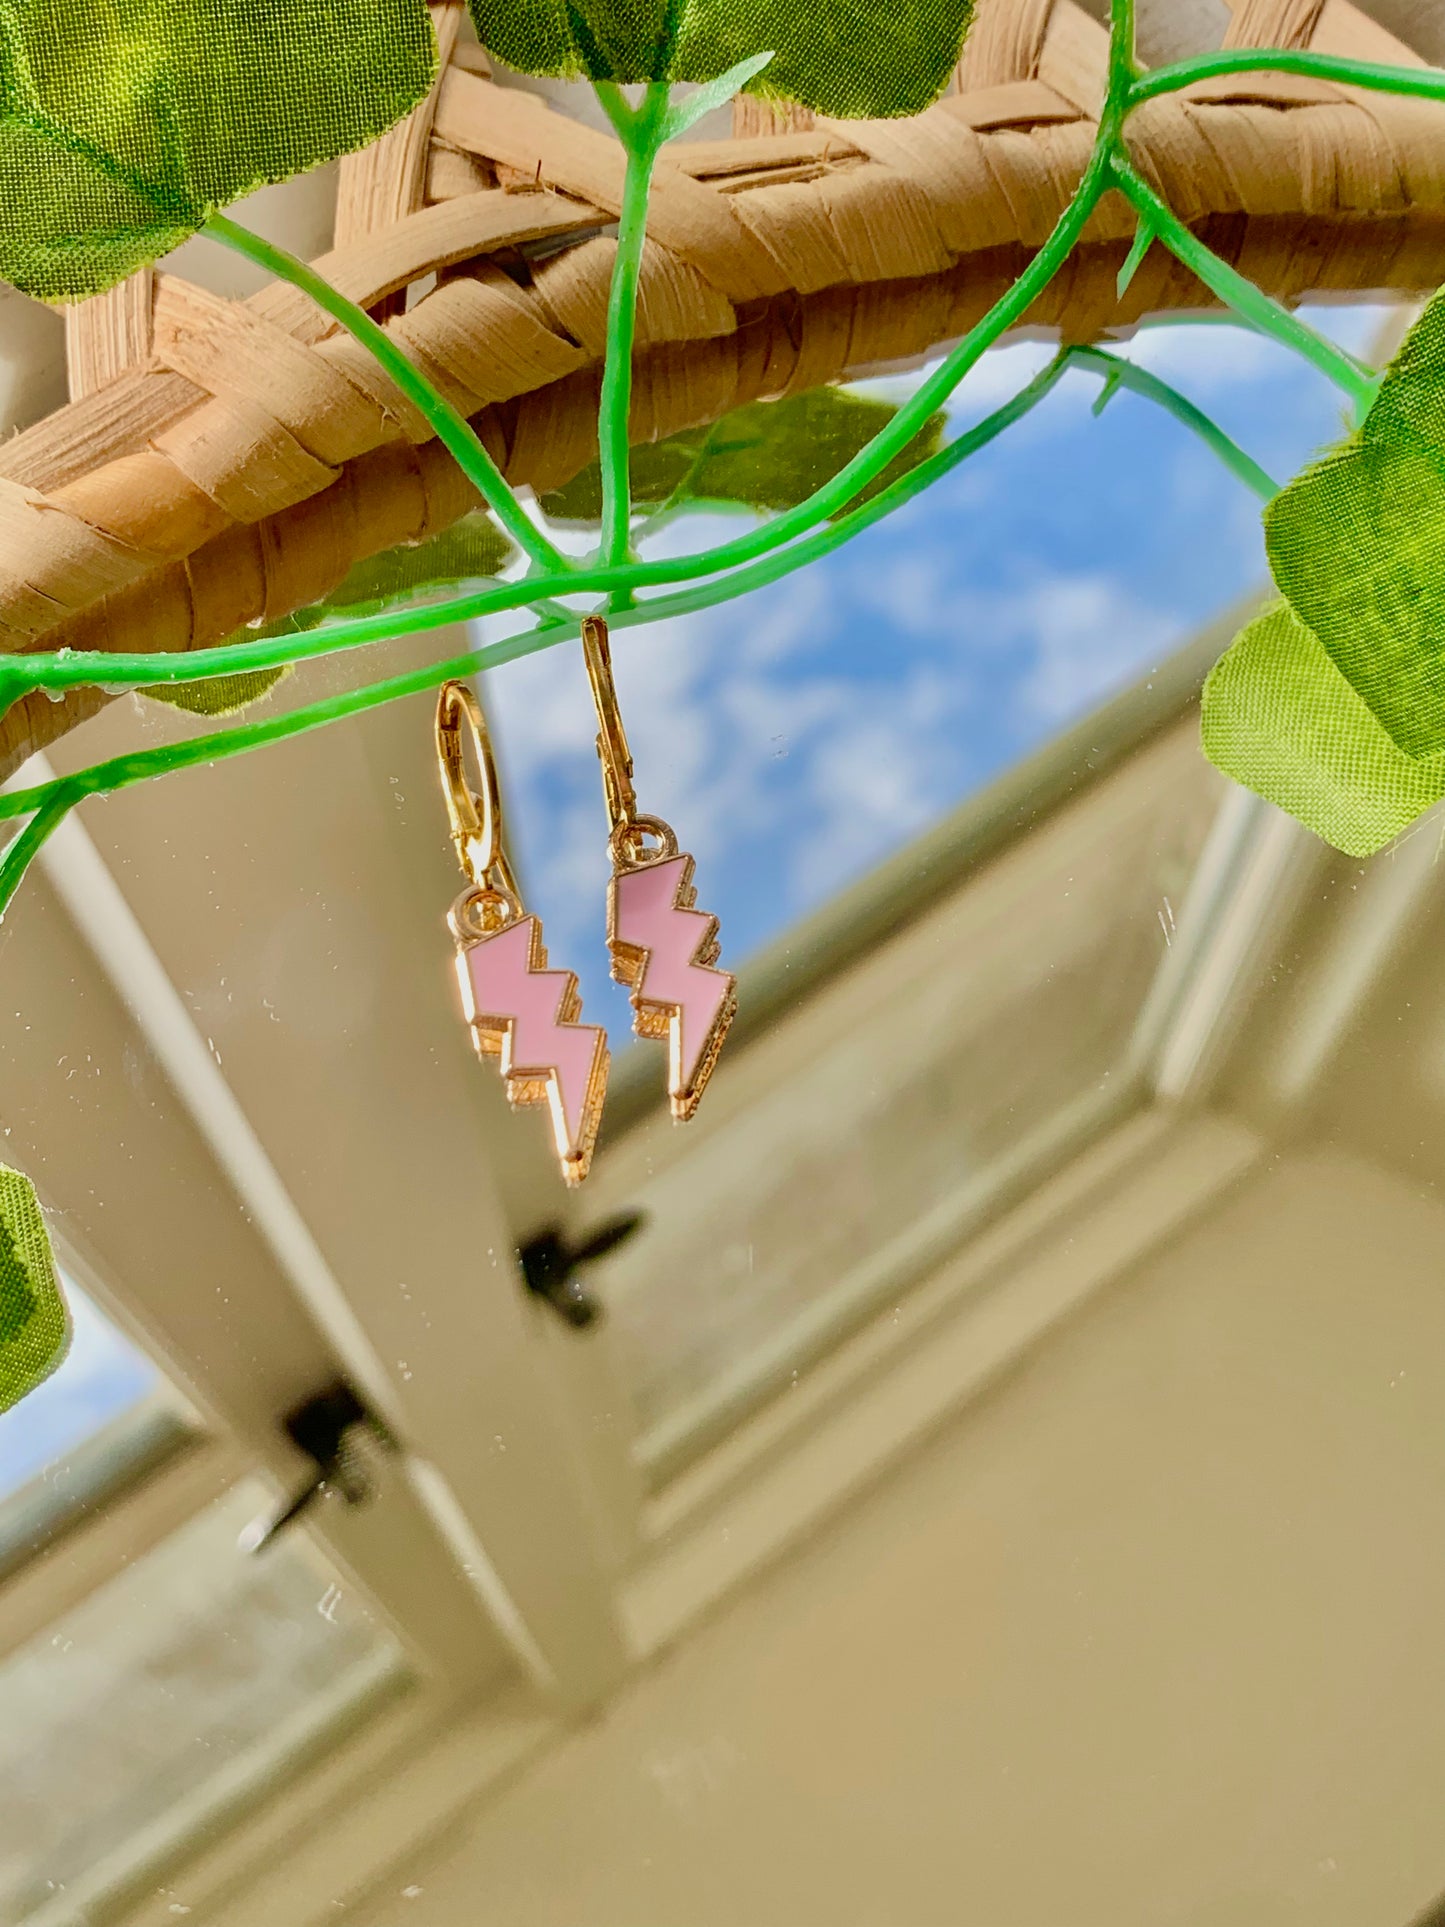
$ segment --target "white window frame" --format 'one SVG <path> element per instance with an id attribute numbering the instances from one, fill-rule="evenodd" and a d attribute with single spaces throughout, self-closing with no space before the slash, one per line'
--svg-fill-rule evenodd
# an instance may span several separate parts
<path id="1" fill-rule="evenodd" d="M 402 1641 L 418 1683 L 408 1699 L 336 1749 L 335 1762 L 306 1760 L 306 1785 L 345 1775 L 345 1763 L 409 1747 L 465 1710 L 520 1690 L 535 1722 L 598 1703 L 627 1665 L 611 1576 L 628 1554 L 572 1436 L 577 1354 L 553 1315 L 527 1298 L 512 1251 L 520 1228 L 506 1219 L 474 1107 L 443 1121 L 441 1135 L 468 1176 L 465 1224 L 455 1218 L 456 1171 L 441 1170 L 419 1206 L 430 1243 L 418 1258 L 424 1274 L 455 1260 L 462 1238 L 497 1255 L 458 1300 L 460 1317 L 400 1327 L 397 1296 L 352 1270 L 344 1290 L 287 1186 L 84 823 L 71 819 L 53 837 L 4 930 L 6 980 L 26 1018 L 6 1033 L 6 1156 L 35 1177 L 65 1269 L 158 1362 L 200 1423 L 158 1462 L 135 1465 L 83 1520 L 51 1521 L 50 1540 L 0 1578 L 0 1653 L 13 1651 L 248 1474 L 268 1475 L 280 1499 L 312 1469 L 283 1434 L 284 1414 L 340 1376 L 356 1388 L 402 1449 L 375 1456 L 380 1484 L 374 1502 L 351 1509 L 333 1500 L 311 1508 L 303 1527 Z M 459 1052 L 467 1081 L 484 1079 L 450 1006 L 445 930 L 439 917 L 400 936 L 435 953 L 402 969 L 437 969 L 436 1049 Z M 82 1048 L 86 1082 L 80 1103 L 56 1101 L 57 1038 Z M 195 1816 L 213 1828 L 216 1797 L 241 1814 L 257 1790 L 237 1783 L 203 1790 Z M 114 1907 L 137 1868 L 97 1869 L 97 1903 Z M 478 1411 L 506 1431 L 505 1452 L 479 1451 Z M 300 1787 L 288 1786 L 287 1816 L 301 1809 Z M 208 1314 L 207 1293 L 226 1299 L 223 1317 Z"/>
<path id="2" fill-rule="evenodd" d="M 139 1178 L 126 1135 L 37 1100 L 9 1116 L 8 1155 L 37 1178 L 78 1281 L 156 1354 L 204 1419 L 196 1441 L 0 1585 L 0 1648 L 11 1645 L 256 1468 L 286 1490 L 306 1468 L 279 1430 L 283 1412 L 342 1372 L 404 1444 L 371 1507 L 320 1506 L 309 1529 L 402 1637 L 423 1685 L 293 1772 L 284 1801 L 235 1806 L 235 1825 L 178 1873 L 190 1904 L 224 1927 L 321 1922 L 414 1844 L 528 1756 L 945 1418 L 1133 1259 L 1258 1163 L 1269 1129 L 1213 1115 L 1235 1035 L 1321 872 L 1319 846 L 1265 808 L 1234 798 L 1220 814 L 1173 951 L 1140 1018 L 1132 1066 L 1149 1101 L 1073 1148 L 1064 1165 L 916 1283 L 900 1317 L 875 1318 L 843 1337 L 787 1398 L 759 1404 L 652 1500 L 644 1499 L 603 1327 L 580 1337 L 524 1296 L 511 1248 L 562 1202 L 548 1178 L 542 1133 L 506 1116 L 452 1009 L 443 912 L 454 885 L 430 768 L 429 717 L 404 706 L 306 741 L 303 790 L 331 807 L 287 859 L 300 877 L 325 875 L 359 833 L 383 904 L 387 970 L 423 987 L 422 1050 L 455 1055 L 467 1075 L 427 1157 L 402 1160 L 426 1237 L 422 1271 L 452 1279 L 459 1243 L 499 1254 L 484 1280 L 436 1295 L 447 1316 L 419 1329 L 387 1273 L 370 1269 L 365 1237 L 321 1227 L 323 1195 L 285 1154 L 285 1092 L 262 1089 L 245 1109 L 182 997 L 195 904 L 161 889 L 141 908 L 119 886 L 128 839 L 167 837 L 179 867 L 200 862 L 228 813 L 261 803 L 287 775 L 259 756 L 211 772 L 181 803 L 161 785 L 57 833 L 7 921 L 4 958 L 33 1028 L 6 1041 L 8 1088 L 42 1093 L 58 1035 L 82 1036 L 107 1102 L 139 1062 L 160 1066 L 135 1098 L 134 1125 L 159 1152 Z M 1213 633 L 1071 740 L 955 828 L 963 853 L 952 888 L 1031 826 L 1025 795 L 1061 804 L 1185 713 Z M 1380 944 L 1361 926 L 1345 934 L 1311 993 L 1280 1079 L 1297 1108 L 1382 964 Z M 1389 875 L 1391 931 L 1413 914 L 1433 878 L 1421 837 Z M 225 1321 L 197 1319 L 194 1248 L 233 1299 Z M 391 1173 L 399 1148 L 381 1119 L 357 1184 L 364 1196 Z M 268 884 L 227 868 L 235 916 L 265 920 Z M 168 1900 L 149 1890 L 118 1910 L 128 1927 L 171 1920 Z M 479 1412 L 506 1426 L 505 1452 L 479 1454 Z M 765 1076 L 766 1037 L 742 1033 L 740 1063 Z M 418 804 L 388 828 L 390 801 L 391 776 Z M 286 851 L 270 818 L 254 832 L 275 863 Z M 399 1073 L 376 1038 L 376 1088 Z"/>

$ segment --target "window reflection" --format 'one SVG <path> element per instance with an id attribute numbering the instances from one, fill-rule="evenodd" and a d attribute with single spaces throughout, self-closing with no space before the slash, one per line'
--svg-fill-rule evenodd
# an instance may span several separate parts
<path id="1" fill-rule="evenodd" d="M 67 1281 L 63 1287 L 72 1314 L 73 1336 L 67 1356 L 53 1376 L 10 1411 L 0 1414 L 0 1503 L 31 1480 L 59 1465 L 73 1449 L 137 1406 L 162 1383 L 157 1368 L 102 1315 L 86 1295 Z"/>
<path id="2" fill-rule="evenodd" d="M 89 1918 L 90 1905 L 152 1876 L 212 1817 L 231 1812 L 272 1790 L 288 1769 L 406 1682 L 398 1649 L 301 1533 L 252 1558 L 238 1549 L 239 1530 L 268 1500 L 265 1486 L 249 1480 L 92 1595 L 0 1666 L 0 1920 L 21 1924 L 64 1896 L 68 1918 Z"/>

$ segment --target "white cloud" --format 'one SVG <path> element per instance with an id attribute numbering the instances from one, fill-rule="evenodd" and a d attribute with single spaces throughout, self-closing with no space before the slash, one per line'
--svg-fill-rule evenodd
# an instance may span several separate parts
<path id="1" fill-rule="evenodd" d="M 726 643 L 730 656 L 753 667 L 778 667 L 813 645 L 847 619 L 823 571 L 807 568 L 773 585 L 767 595 L 752 597 L 738 604 Z"/>
<path id="2" fill-rule="evenodd" d="M 865 702 L 856 690 L 844 691 L 845 704 L 834 726 L 811 745 L 805 791 L 808 809 L 792 852 L 793 885 L 798 899 L 808 903 L 825 897 L 932 820 L 946 802 L 949 757 L 942 736 L 952 694 L 932 667 L 922 666 L 881 688 L 869 688 Z"/>
<path id="3" fill-rule="evenodd" d="M 782 916 L 797 914 L 924 827 L 959 794 L 973 759 L 1002 743 L 1036 741 L 1170 649 L 1184 625 L 1106 569 L 1037 573 L 1017 588 L 981 589 L 962 579 L 954 546 L 921 509 L 920 538 L 870 553 L 865 567 L 841 562 L 802 572 L 738 602 L 651 624 L 615 627 L 613 660 L 643 808 L 671 821 L 704 877 L 731 854 L 763 839 L 773 864 L 765 888 Z M 528 878 L 549 905 L 559 950 L 593 931 L 606 876 L 606 829 L 593 741 L 596 725 L 579 646 L 570 642 L 504 667 L 488 678 L 488 697 L 501 732 L 507 775 L 516 779 Z M 705 518 L 665 529 L 654 551 L 688 552 L 738 528 L 736 519 Z M 858 626 L 890 639 L 895 653 L 886 676 L 859 671 Z M 837 666 L 839 638 L 850 641 L 848 671 Z"/>
<path id="4" fill-rule="evenodd" d="M 1139 330 L 1129 341 L 1117 343 L 1117 350 L 1142 368 L 1198 396 L 1278 378 L 1282 349 L 1248 328 L 1213 321 L 1205 323 L 1167 325 Z"/>
<path id="5" fill-rule="evenodd" d="M 1116 347 L 1139 365 L 1199 397 L 1209 397 L 1231 389 L 1277 381 L 1286 368 L 1299 365 L 1291 351 L 1245 325 L 1218 317 L 1143 327 Z M 1350 302 L 1339 304 L 1315 304 L 1300 311 L 1300 319 L 1313 329 L 1368 362 L 1373 361 L 1383 330 L 1397 311 L 1392 304 Z"/>
<path id="6" fill-rule="evenodd" d="M 957 581 L 957 559 L 941 544 L 922 550 L 911 550 L 881 558 L 853 584 L 861 609 L 882 617 L 907 634 L 926 639 L 937 637 L 942 613 L 951 608 Z"/>
<path id="7" fill-rule="evenodd" d="M 1141 600 L 1126 582 L 1106 574 L 1043 577 L 1014 596 L 994 598 L 997 628 L 1031 648 L 1032 668 L 1016 687 L 1014 699 L 1017 708 L 1056 723 L 1081 712 L 1146 665 L 1160 661 L 1178 643 L 1182 626 L 1178 618 Z"/>
<path id="8" fill-rule="evenodd" d="M 1401 302 L 1361 302 L 1350 300 L 1341 302 L 1316 302 L 1301 310 L 1302 316 L 1314 327 L 1353 353 L 1371 363 L 1376 359 L 1377 346 L 1386 335 L 1392 337 L 1400 319 Z"/>
<path id="9" fill-rule="evenodd" d="M 946 404 L 950 414 L 987 414 L 1014 395 L 1052 360 L 1057 350 L 1053 341 L 1014 338 L 986 352 L 954 391 Z M 898 405 L 910 398 L 924 379 L 934 371 L 943 357 L 937 357 L 915 372 L 869 378 L 851 385 L 854 393 Z"/>
<path id="10" fill-rule="evenodd" d="M 1290 353 L 1247 326 L 1210 317 L 1146 327 L 1107 345 L 1159 376 L 1201 398 L 1277 379 Z M 1057 349 L 1053 341 L 1014 337 L 987 352 L 945 403 L 950 418 L 974 419 L 989 413 L 1016 394 L 1045 367 Z M 1311 307 L 1302 315 L 1311 326 L 1367 360 L 1394 310 L 1389 304 L 1355 302 Z M 852 385 L 854 392 L 900 405 L 939 364 L 936 357 L 919 370 L 870 378 Z"/>
<path id="11" fill-rule="evenodd" d="M 563 645 L 538 652 L 488 672 L 483 681 L 488 709 L 504 737 L 507 768 L 522 777 L 562 756 L 578 753 L 592 742 L 596 728 L 578 652 Z M 504 618 L 475 623 L 472 629 L 479 645 L 497 641 L 509 632 Z"/>

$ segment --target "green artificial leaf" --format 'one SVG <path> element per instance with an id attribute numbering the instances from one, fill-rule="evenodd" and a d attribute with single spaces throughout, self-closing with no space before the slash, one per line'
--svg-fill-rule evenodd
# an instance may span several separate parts
<path id="1" fill-rule="evenodd" d="M 486 47 L 521 72 L 622 83 L 709 82 L 758 53 L 772 52 L 772 61 L 746 83 L 750 93 L 796 101 L 828 115 L 854 119 L 917 114 L 941 94 L 955 68 L 973 11 L 973 0 L 818 0 L 803 8 L 791 0 L 469 0 L 479 36 Z"/>
<path id="2" fill-rule="evenodd" d="M 484 513 L 473 512 L 435 536 L 414 544 L 403 544 L 354 565 L 340 585 L 322 599 L 272 623 L 243 630 L 230 639 L 235 642 L 283 636 L 313 629 L 331 619 L 356 618 L 421 605 L 433 593 L 448 593 L 471 584 L 480 585 L 494 579 L 517 551 Z"/>
<path id="3" fill-rule="evenodd" d="M 713 424 L 631 451 L 633 502 L 653 508 L 726 505 L 766 513 L 793 508 L 840 471 L 898 412 L 892 405 L 852 395 L 829 385 L 777 401 L 748 404 Z M 564 486 L 541 497 L 543 511 L 556 523 L 592 527 L 601 522 L 600 470 L 596 462 Z M 869 498 L 939 450 L 946 416 L 935 414 L 896 458 L 848 506 Z"/>
<path id="4" fill-rule="evenodd" d="M 705 115 L 727 104 L 766 68 L 775 56 L 771 49 L 749 56 L 717 77 L 698 86 L 688 95 L 680 97 L 669 105 L 663 128 L 662 139 L 668 141 L 679 137 Z"/>
<path id="5" fill-rule="evenodd" d="M 1413 757 L 1428 757 L 1445 748 L 1445 300 L 1438 295 L 1410 332 L 1360 430 L 1283 490 L 1264 514 L 1274 580 L 1397 746 Z"/>
<path id="6" fill-rule="evenodd" d="M 275 622 L 248 627 L 227 639 L 234 644 L 305 633 L 332 619 L 350 619 L 423 604 L 432 593 L 449 593 L 467 585 L 491 582 L 517 551 L 484 513 L 474 512 L 433 537 L 416 544 L 403 544 L 356 564 L 331 594 Z M 138 693 L 201 716 L 216 717 L 232 714 L 267 695 L 292 670 L 286 666 L 180 683 L 149 685 Z"/>
<path id="7" fill-rule="evenodd" d="M 0 276 L 41 299 L 66 300 L 97 293 L 180 244 L 213 212 L 264 183 L 279 181 L 370 143 L 424 97 L 436 74 L 437 46 L 425 0 L 0 0 Z"/>
<path id="8" fill-rule="evenodd" d="M 290 672 L 288 665 L 274 669 L 205 679 L 191 682 L 163 683 L 142 688 L 138 693 L 148 698 L 205 718 L 222 718 L 235 714 L 269 694 Z"/>
<path id="9" fill-rule="evenodd" d="M 1211 672 L 1202 695 L 1202 740 L 1208 758 L 1227 775 L 1281 807 L 1328 842 L 1351 856 L 1366 856 L 1381 848 L 1445 795 L 1445 752 L 1417 761 L 1394 742 L 1309 629 L 1286 603 L 1279 603 L 1251 622 Z"/>
<path id="10" fill-rule="evenodd" d="M 33 1186 L 21 1173 L 0 1165 L 0 1413 L 10 1408 L 51 1374 L 63 1360 L 70 1338 L 69 1318 L 60 1291 L 52 1250 Z"/>
<path id="11" fill-rule="evenodd" d="M 1420 449 L 1364 442 L 1328 457 L 1289 486 L 1266 512 L 1267 545 L 1276 582 L 1396 743 L 1410 755 L 1425 756 L 1445 746 L 1445 467 Z"/>
<path id="12" fill-rule="evenodd" d="M 512 544 L 485 513 L 473 512 L 434 536 L 416 544 L 404 544 L 355 565 L 322 606 L 354 615 L 383 609 L 391 603 L 494 578 L 517 553 Z"/>
<path id="13" fill-rule="evenodd" d="M 435 536 L 415 544 L 403 544 L 358 563 L 328 596 L 261 633 L 283 633 L 294 628 L 313 628 L 331 616 L 355 618 L 421 602 L 434 592 L 451 592 L 472 583 L 480 584 L 496 577 L 516 552 L 509 540 L 484 513 L 474 511 Z"/>
<path id="14" fill-rule="evenodd" d="M 633 506 L 656 508 L 669 501 L 675 491 L 683 490 L 711 430 L 688 431 L 658 443 L 638 445 L 630 451 L 630 480 Z M 601 518 L 600 464 L 593 462 L 561 487 L 544 493 L 539 499 L 542 510 L 552 523 L 581 528 L 597 528 Z"/>

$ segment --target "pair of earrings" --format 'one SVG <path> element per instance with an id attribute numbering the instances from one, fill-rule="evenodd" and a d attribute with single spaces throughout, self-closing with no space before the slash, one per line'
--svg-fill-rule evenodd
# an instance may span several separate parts
<path id="1" fill-rule="evenodd" d="M 610 1066 L 606 1032 L 581 1022 L 576 973 L 548 968 L 539 918 L 524 911 L 505 849 L 498 777 L 480 704 L 467 684 L 452 681 L 441 690 L 436 721 L 437 752 L 454 845 L 469 884 L 449 911 L 464 1011 L 479 1055 L 497 1058 L 512 1105 L 547 1104 L 563 1179 L 572 1186 L 586 1177 L 597 1136 Z M 664 821 L 638 812 L 632 762 L 614 687 L 607 625 L 597 616 L 582 622 L 583 650 L 600 726 L 597 743 L 610 826 L 607 936 L 613 978 L 630 987 L 636 1033 L 668 1044 L 667 1086 L 674 1118 L 684 1122 L 696 1111 L 736 1009 L 735 978 L 719 968 L 718 920 L 694 907 L 693 862 Z M 481 778 L 480 790 L 473 789 L 464 764 L 463 725 L 470 734 Z"/>

